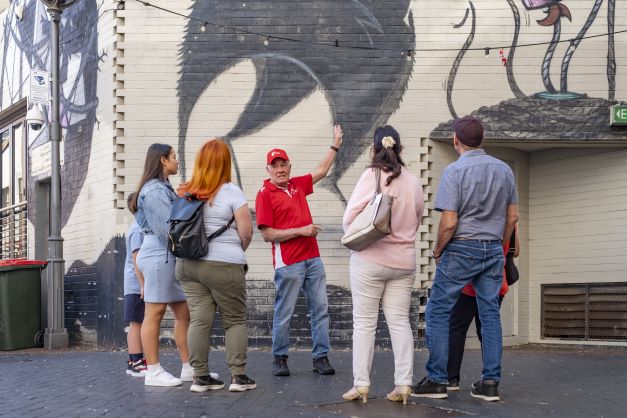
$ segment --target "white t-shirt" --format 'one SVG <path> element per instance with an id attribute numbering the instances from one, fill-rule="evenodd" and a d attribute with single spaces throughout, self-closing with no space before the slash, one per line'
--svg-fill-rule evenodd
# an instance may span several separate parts
<path id="1" fill-rule="evenodd" d="M 205 226 L 205 230 L 208 236 L 227 223 L 233 217 L 233 213 L 247 203 L 247 199 L 241 189 L 233 183 L 226 183 L 222 185 L 211 204 L 205 204 L 203 212 Z M 245 254 L 241 246 L 241 240 L 236 229 L 236 224 L 234 221 L 230 228 L 222 234 L 209 242 L 209 247 L 207 255 L 201 259 L 205 260 L 216 261 L 238 264 L 245 264 L 247 263 Z"/>

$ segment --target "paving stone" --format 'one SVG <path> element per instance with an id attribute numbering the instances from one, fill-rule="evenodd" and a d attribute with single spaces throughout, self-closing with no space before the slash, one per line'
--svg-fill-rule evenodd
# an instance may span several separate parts
<path id="1" fill-rule="evenodd" d="M 258 389 L 242 393 L 229 393 L 227 389 L 197 394 L 189 392 L 190 383 L 174 388 L 145 387 L 142 379 L 125 375 L 126 352 L 52 352 L 31 350 L 28 354 L 5 352 L 0 355 L 0 416 L 21 418 L 34 417 L 192 417 L 387 417 L 399 418 L 417 416 L 429 418 L 463 416 L 499 417 L 622 417 L 627 409 L 625 390 L 627 386 L 627 348 L 617 348 L 525 346 L 505 349 L 503 364 L 503 380 L 500 387 L 502 402 L 488 403 L 470 397 L 470 385 L 480 374 L 481 357 L 479 350 L 467 350 L 462 370 L 461 391 L 450 393 L 448 400 L 433 400 L 413 398 L 408 406 L 386 401 L 384 395 L 393 388 L 393 357 L 390 351 L 376 352 L 372 372 L 371 401 L 367 404 L 343 402 L 341 395 L 352 386 L 351 351 L 331 352 L 330 358 L 337 371 L 335 376 L 322 376 L 311 372 L 311 354 L 306 351 L 290 352 L 289 364 L 292 376 L 284 378 L 271 376 L 271 353 L 264 351 L 249 351 L 247 374 L 257 381 Z M 229 374 L 223 351 L 211 351 L 210 367 L 224 378 L 228 385 Z M 161 362 L 166 369 L 176 374 L 180 371 L 180 362 L 175 351 L 162 352 Z M 426 350 L 416 351 L 414 374 L 416 381 L 425 374 Z"/>

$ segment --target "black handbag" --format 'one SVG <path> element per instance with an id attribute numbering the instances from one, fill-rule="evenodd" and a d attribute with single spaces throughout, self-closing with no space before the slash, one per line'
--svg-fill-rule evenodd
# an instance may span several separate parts
<path id="1" fill-rule="evenodd" d="M 204 200 L 199 200 L 187 193 L 184 197 L 180 197 L 175 200 L 171 209 L 169 223 L 168 242 L 170 251 L 177 257 L 191 259 L 198 259 L 207 255 L 209 241 L 225 232 L 231 225 L 235 221 L 233 216 L 231 220 L 209 236 L 206 235 L 203 214 Z"/>
<path id="2" fill-rule="evenodd" d="M 506 279 L 508 286 L 510 286 L 517 282 L 519 278 L 519 272 L 517 267 L 514 261 L 514 256 L 516 249 L 516 235 L 515 237 L 516 231 L 514 230 L 511 235 L 509 249 L 506 255 L 505 262 L 505 271 Z"/>

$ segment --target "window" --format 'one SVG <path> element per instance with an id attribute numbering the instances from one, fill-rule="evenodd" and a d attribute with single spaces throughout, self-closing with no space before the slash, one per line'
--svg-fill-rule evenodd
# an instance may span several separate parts
<path id="1" fill-rule="evenodd" d="M 0 259 L 15 258 L 27 258 L 27 213 L 26 190 L 26 133 L 24 117 L 25 108 L 17 116 L 14 107 L 0 113 L 10 117 L 0 118 L 0 138 L 1 142 L 0 173 L 1 194 L 0 199 Z M 7 115 L 10 110 L 11 114 Z"/>

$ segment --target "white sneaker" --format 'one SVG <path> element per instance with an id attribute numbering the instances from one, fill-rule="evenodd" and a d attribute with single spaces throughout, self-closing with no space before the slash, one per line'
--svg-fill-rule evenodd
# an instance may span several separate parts
<path id="1" fill-rule="evenodd" d="M 180 376 L 180 380 L 184 382 L 188 382 L 193 381 L 194 373 L 194 368 L 187 364 L 183 365 Z"/>
<path id="2" fill-rule="evenodd" d="M 145 376 L 145 385 L 149 386 L 170 387 L 182 385 L 181 379 L 175 377 L 162 368 L 160 370 L 152 371 L 148 371 Z"/>
<path id="3" fill-rule="evenodd" d="M 193 367 L 189 366 L 183 366 L 181 371 L 180 380 L 184 382 L 189 382 L 193 381 L 194 375 L 194 371 Z M 218 373 L 213 373 L 213 372 L 209 374 L 214 379 L 219 379 L 220 377 Z"/>

